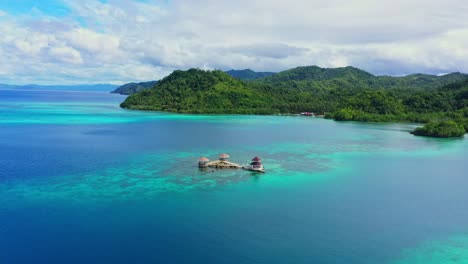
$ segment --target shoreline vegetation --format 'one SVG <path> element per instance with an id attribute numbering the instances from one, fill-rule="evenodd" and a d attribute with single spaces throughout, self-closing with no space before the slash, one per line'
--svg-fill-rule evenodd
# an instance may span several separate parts
<path id="1" fill-rule="evenodd" d="M 194 69 L 183 71 L 178 70 L 154 84 L 152 88 L 140 91 L 129 95 L 120 106 L 127 109 L 199 114 L 248 114 L 267 115 L 290 114 L 305 112 L 312 112 L 337 121 L 386 122 L 410 122 L 425 123 L 426 125 L 411 132 L 413 135 L 436 137 L 462 137 L 468 129 L 468 74 L 454 73 L 441 76 L 417 74 L 400 77 L 376 76 L 362 70 L 352 67 L 328 69 L 314 66 L 296 68 L 264 77 L 253 79 L 249 71 L 249 79 L 235 78 L 225 72 Z"/>
<path id="2" fill-rule="evenodd" d="M 464 126 L 453 121 L 440 121 L 438 122 L 430 122 L 422 127 L 417 128 L 411 132 L 414 135 L 424 136 L 437 137 L 447 138 L 454 137 L 463 137 L 466 131 Z"/>

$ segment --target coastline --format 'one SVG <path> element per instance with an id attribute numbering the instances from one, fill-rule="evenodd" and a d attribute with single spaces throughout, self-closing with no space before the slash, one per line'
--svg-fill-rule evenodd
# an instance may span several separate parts
<path id="1" fill-rule="evenodd" d="M 415 133 L 415 131 L 424 127 L 426 123 L 416 122 L 409 120 L 385 120 L 381 121 L 373 120 L 368 121 L 358 120 L 337 120 L 333 118 L 327 117 L 327 113 L 319 115 L 308 116 L 302 115 L 299 113 L 260 113 L 262 114 L 254 113 L 246 113 L 241 111 L 237 112 L 213 112 L 191 111 L 186 111 L 182 112 L 174 111 L 161 110 L 149 109 L 145 107 L 124 107 L 121 103 L 121 108 L 128 110 L 138 111 L 153 112 L 161 112 L 175 114 L 205 115 L 232 115 L 234 116 L 239 115 L 274 116 L 282 116 L 299 117 L 318 118 L 332 120 L 336 122 L 355 122 L 360 123 L 379 124 L 391 123 L 406 124 L 410 123 L 420 125 L 416 129 L 411 131 L 406 131 L 415 136 L 423 137 L 436 138 L 443 138 L 452 139 L 463 138 L 465 135 L 449 136 L 443 136 L 436 134 L 431 135 L 429 134 L 419 134 Z"/>

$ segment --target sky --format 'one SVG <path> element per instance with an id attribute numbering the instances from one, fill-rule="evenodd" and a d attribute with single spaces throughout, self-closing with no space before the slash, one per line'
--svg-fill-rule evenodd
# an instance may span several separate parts
<path id="1" fill-rule="evenodd" d="M 233 1 L 206 0 L 0 0 L 0 83 L 15 84 L 78 84 L 105 83 L 120 84 L 132 81 L 144 81 L 160 79 L 175 70 L 192 68 L 229 70 L 250 68 L 256 71 L 281 71 L 298 66 L 315 65 L 326 67 L 354 66 L 378 75 L 402 75 L 414 73 L 442 74 L 452 72 L 468 72 L 468 0 L 429 1 L 425 0 L 240 0 Z"/>

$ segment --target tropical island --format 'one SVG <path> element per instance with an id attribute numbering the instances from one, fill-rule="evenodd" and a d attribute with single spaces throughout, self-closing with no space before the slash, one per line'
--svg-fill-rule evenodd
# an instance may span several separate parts
<path id="1" fill-rule="evenodd" d="M 412 132 L 416 135 L 440 137 L 461 137 L 468 129 L 468 75 L 460 73 L 453 73 L 440 76 L 435 75 L 415 74 L 401 77 L 385 76 L 377 76 L 354 67 L 332 68 L 321 68 L 316 66 L 300 67 L 277 73 L 261 73 L 258 78 L 249 71 L 245 73 L 248 78 L 234 77 L 227 72 L 192 69 L 185 71 L 178 70 L 154 84 L 152 87 L 132 94 L 120 105 L 125 108 L 139 110 L 167 111 L 181 113 L 232 114 L 287 114 L 305 112 L 312 112 L 322 114 L 327 118 L 339 121 L 388 122 L 412 122 L 427 123 L 424 128 L 419 128 Z"/>

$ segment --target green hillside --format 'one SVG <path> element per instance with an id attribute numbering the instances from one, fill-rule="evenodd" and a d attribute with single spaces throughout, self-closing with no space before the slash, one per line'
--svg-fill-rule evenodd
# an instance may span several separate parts
<path id="1" fill-rule="evenodd" d="M 468 75 L 460 73 L 450 73 L 442 76 L 423 74 L 414 74 L 401 77 L 383 76 L 376 77 L 378 78 L 377 85 L 381 88 L 396 88 L 394 87 L 403 88 L 407 88 L 425 90 L 435 89 L 448 84 L 465 80 L 468 78 Z"/>
<path id="2" fill-rule="evenodd" d="M 272 72 L 256 72 L 250 69 L 245 69 L 243 70 L 232 70 L 226 71 L 226 73 L 235 78 L 242 80 L 246 80 L 246 81 L 250 80 L 254 80 L 270 76 L 276 73 Z"/>
<path id="3" fill-rule="evenodd" d="M 468 79 L 463 74 L 453 74 L 442 76 L 417 75 L 395 78 L 382 78 L 352 67 L 332 69 L 325 69 L 313 66 L 296 68 L 254 81 L 240 81 L 221 71 L 205 71 L 197 69 L 191 69 L 187 71 L 176 71 L 159 82 L 152 88 L 129 96 L 120 106 L 131 109 L 165 111 L 185 113 L 262 114 L 312 112 L 323 114 L 328 118 L 343 121 L 349 120 L 371 122 L 408 121 L 425 123 L 431 121 L 442 122 L 450 119 L 465 128 L 468 124 Z M 435 85 L 446 84 L 436 89 Z M 446 128 L 445 123 L 440 128 Z"/>
<path id="4" fill-rule="evenodd" d="M 340 79 L 345 80 L 369 80 L 376 77 L 369 73 L 359 69 L 353 67 L 335 68 L 321 68 L 317 66 L 305 66 L 295 68 L 278 73 L 270 77 L 263 79 L 263 81 L 271 83 L 281 83 L 291 81 L 315 81 L 336 80 Z"/>
<path id="5" fill-rule="evenodd" d="M 266 114 L 274 112 L 267 102 L 269 102 L 264 95 L 258 93 L 245 83 L 232 77 L 226 73 L 219 71 L 205 71 L 197 69 L 191 69 L 187 71 L 175 71 L 170 75 L 166 77 L 156 84 L 154 89 L 146 90 L 128 97 L 120 106 L 131 109 L 145 110 L 166 111 L 185 113 L 209 113 L 254 114 Z"/>
<path id="6" fill-rule="evenodd" d="M 136 83 L 133 82 L 122 85 L 115 89 L 112 93 L 116 93 L 124 95 L 130 95 L 141 91 L 146 90 L 153 88 L 158 81 L 150 81 L 146 82 L 142 82 Z M 237 79 L 248 81 L 250 80 L 254 80 L 270 76 L 276 73 L 271 72 L 256 72 L 249 69 L 243 70 L 230 70 L 225 72 L 233 77 Z"/>
<path id="7" fill-rule="evenodd" d="M 311 90 L 319 88 L 358 88 L 389 89 L 400 89 L 427 90 L 434 89 L 452 83 L 462 81 L 468 78 L 468 74 L 454 73 L 440 76 L 423 74 L 416 74 L 399 77 L 387 76 L 376 76 L 372 74 L 354 67 L 330 68 L 321 68 L 317 66 L 307 66 L 303 67 L 299 67 L 281 72 L 269 77 L 257 81 L 263 83 L 278 87 L 292 87 L 307 90 Z"/>

